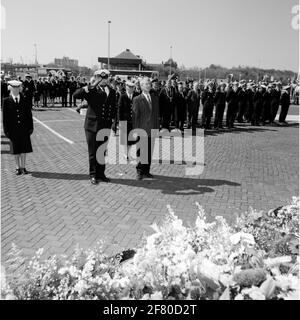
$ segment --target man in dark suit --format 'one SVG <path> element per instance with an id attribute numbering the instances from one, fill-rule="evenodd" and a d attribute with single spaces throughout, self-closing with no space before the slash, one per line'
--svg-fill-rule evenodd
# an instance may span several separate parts
<path id="1" fill-rule="evenodd" d="M 35 89 L 34 83 L 30 74 L 26 74 L 25 77 L 25 79 L 23 83 L 23 92 L 22 90 L 25 99 L 29 101 L 28 102 L 31 106 L 32 108 L 33 97 Z"/>
<path id="2" fill-rule="evenodd" d="M 238 106 L 238 84 L 236 81 L 232 83 L 232 87 L 229 87 L 226 94 L 226 100 L 228 104 L 227 107 L 226 122 L 226 126 L 229 130 L 230 129 L 234 128 L 234 121 L 235 119 Z"/>
<path id="3" fill-rule="evenodd" d="M 280 83 L 278 82 L 275 84 L 275 88 L 272 90 L 271 95 L 271 107 L 270 118 L 270 122 L 271 124 L 276 126 L 275 120 L 279 107 L 280 103 L 281 91 Z"/>
<path id="4" fill-rule="evenodd" d="M 77 88 L 77 82 L 75 80 L 74 76 L 71 76 L 71 77 L 68 84 L 69 92 L 69 103 L 71 108 L 74 102 L 74 107 L 76 107 L 76 100 L 77 99 L 73 98 L 73 95 Z"/>
<path id="5" fill-rule="evenodd" d="M 253 113 L 253 105 L 254 91 L 254 87 L 253 89 L 254 84 L 253 82 L 249 82 L 247 85 L 246 93 L 247 99 L 247 108 L 245 114 L 245 119 L 247 122 L 251 122 Z"/>
<path id="6" fill-rule="evenodd" d="M 265 125 L 268 121 L 268 123 L 270 122 L 271 108 L 271 98 L 272 86 L 273 85 L 269 84 L 266 91 L 263 95 L 263 107 L 261 121 L 262 121 L 262 125 Z"/>
<path id="7" fill-rule="evenodd" d="M 254 91 L 253 102 L 253 112 L 251 120 L 251 125 L 254 126 L 258 126 L 260 121 L 263 103 L 263 87 L 262 87 L 259 85 L 257 89 Z"/>
<path id="8" fill-rule="evenodd" d="M 126 160 L 130 160 L 130 147 L 136 142 L 128 140 L 128 136 L 133 128 L 133 121 L 132 117 L 133 111 L 132 112 L 133 99 L 140 94 L 134 91 L 135 87 L 134 82 L 128 80 L 126 83 L 126 92 L 121 94 L 118 100 L 118 114 L 120 134 L 120 143 L 124 148 L 124 156 Z M 125 122 L 127 127 L 125 129 Z"/>
<path id="9" fill-rule="evenodd" d="M 180 82 L 178 84 L 178 90 L 175 95 L 176 116 L 176 121 L 175 125 L 176 129 L 178 129 L 182 131 L 184 130 L 184 124 L 186 119 L 187 111 L 187 104 L 186 97 L 184 94 L 184 89 L 183 84 L 184 83 Z"/>
<path id="10" fill-rule="evenodd" d="M 199 83 L 195 81 L 192 85 L 193 89 L 189 91 L 187 96 L 188 112 L 188 128 L 192 128 L 193 132 L 194 130 L 195 132 L 198 121 L 198 117 L 200 104 L 201 95 L 199 89 Z"/>
<path id="11" fill-rule="evenodd" d="M 64 77 L 63 75 L 63 79 L 59 82 L 59 85 L 62 103 L 62 107 L 67 107 L 67 103 L 68 89 L 69 85 L 67 80 L 65 75 Z"/>
<path id="12" fill-rule="evenodd" d="M 213 86 L 214 86 L 213 82 L 210 81 L 208 84 L 207 88 L 204 91 L 202 95 L 202 103 L 203 107 L 202 118 L 202 122 L 201 127 L 205 129 L 211 129 L 211 119 L 213 112 L 214 103 L 214 99 Z"/>
<path id="13" fill-rule="evenodd" d="M 153 177 L 150 171 L 151 162 L 153 149 L 155 140 L 155 137 L 152 137 L 151 129 L 159 129 L 159 100 L 157 96 L 153 94 L 150 94 L 151 85 L 151 81 L 148 77 L 144 77 L 140 82 L 142 93 L 138 96 L 133 99 L 133 129 L 143 129 L 147 134 L 147 138 L 140 138 L 142 143 L 147 143 L 148 154 L 147 155 L 147 163 L 142 163 L 140 159 L 136 167 L 137 171 L 137 180 L 141 180 L 145 177 L 151 178 Z M 137 151 L 137 157 L 143 158 L 139 148 Z"/>
<path id="14" fill-rule="evenodd" d="M 9 96 L 8 86 L 7 82 L 9 79 L 9 77 L 2 75 L 1 76 L 1 107 L 3 103 L 3 99 Z"/>
<path id="15" fill-rule="evenodd" d="M 175 93 L 174 89 L 171 85 L 171 82 L 172 81 L 168 80 L 165 87 L 161 90 L 159 97 L 159 102 L 160 114 L 162 129 L 167 129 L 168 131 L 170 130 L 170 126 L 171 118 L 173 112 L 174 106 L 174 101 Z"/>
<path id="16" fill-rule="evenodd" d="M 16 166 L 16 175 L 28 174 L 25 164 L 26 160 L 26 154 L 32 152 L 32 148 L 30 136 L 33 132 L 33 121 L 31 109 L 32 106 L 29 101 L 20 92 L 22 83 L 16 80 L 8 81 L 10 93 L 10 96 L 3 99 L 3 130 L 5 135 L 10 141 L 10 153 L 15 156 Z"/>
<path id="17" fill-rule="evenodd" d="M 218 130 L 221 129 L 223 129 L 223 119 L 226 102 L 226 96 L 225 89 L 226 85 L 225 83 L 221 83 L 217 89 L 215 94 L 214 97 L 215 109 L 215 113 L 214 128 Z"/>
<path id="18" fill-rule="evenodd" d="M 238 90 L 238 107 L 237 122 L 239 123 L 243 123 L 244 121 L 244 119 L 243 118 L 246 110 L 247 104 L 247 98 L 246 87 L 246 83 L 243 82 L 241 85 L 240 90 Z"/>
<path id="19" fill-rule="evenodd" d="M 99 180 L 106 182 L 111 180 L 105 176 L 105 162 L 100 163 L 97 161 L 96 154 L 97 150 L 102 144 L 107 142 L 107 137 L 100 141 L 96 139 L 98 131 L 102 129 L 111 129 L 113 116 L 112 109 L 116 107 L 112 105 L 113 99 L 115 102 L 115 93 L 111 92 L 107 87 L 107 82 L 109 71 L 107 70 L 99 70 L 94 73 L 94 81 L 89 85 L 83 87 L 76 90 L 73 96 L 76 99 L 85 99 L 88 104 L 84 127 L 88 146 L 89 160 L 89 170 L 90 182 L 94 185 L 98 184 Z"/>
<path id="20" fill-rule="evenodd" d="M 287 116 L 290 104 L 290 88 L 291 88 L 288 84 L 288 86 L 283 87 L 283 89 L 280 100 L 281 106 L 281 110 L 279 118 L 279 123 L 282 124 L 287 124 L 286 120 L 286 116 Z"/>

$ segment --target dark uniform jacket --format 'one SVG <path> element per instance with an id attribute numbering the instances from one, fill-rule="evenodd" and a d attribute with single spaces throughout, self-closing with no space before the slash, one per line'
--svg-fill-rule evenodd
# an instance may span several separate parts
<path id="1" fill-rule="evenodd" d="M 265 93 L 263 95 L 263 106 L 264 108 L 269 110 L 269 109 L 271 105 L 271 93 L 267 91 L 265 91 Z"/>
<path id="2" fill-rule="evenodd" d="M 20 94 L 20 100 L 17 106 L 13 97 L 11 96 L 4 98 L 3 103 L 3 130 L 5 134 L 10 140 L 14 140 L 14 138 L 19 136 L 20 132 L 24 132 L 24 134 L 32 134 L 33 130 L 33 121 L 31 109 L 31 105 L 27 99 L 25 99 L 24 95 Z"/>
<path id="3" fill-rule="evenodd" d="M 214 96 L 214 102 L 216 106 L 220 105 L 225 106 L 226 102 L 226 94 L 225 92 L 217 91 L 216 92 Z"/>
<path id="4" fill-rule="evenodd" d="M 35 86 L 33 80 L 27 81 L 26 79 L 23 83 L 23 92 L 24 98 L 28 99 L 32 101 L 33 96 L 35 91 Z"/>
<path id="5" fill-rule="evenodd" d="M 280 90 L 278 90 L 274 89 L 271 93 L 271 106 L 275 105 L 279 105 L 280 104 L 280 100 L 281 94 Z"/>
<path id="6" fill-rule="evenodd" d="M 173 110 L 174 104 L 175 91 L 173 87 L 169 88 L 170 89 L 164 88 L 162 89 L 159 95 L 159 102 L 160 112 L 161 116 L 169 114 L 171 114 L 172 110 Z"/>
<path id="7" fill-rule="evenodd" d="M 76 91 L 77 87 L 77 82 L 75 81 L 69 81 L 68 85 L 70 92 L 70 93 L 74 93 Z"/>
<path id="8" fill-rule="evenodd" d="M 132 110 L 133 102 L 133 98 L 134 98 L 139 95 L 138 93 L 134 92 L 132 96 L 132 100 L 131 101 L 127 94 L 128 93 L 122 93 L 118 101 L 119 120 L 120 121 L 126 121 L 130 123 L 132 122 L 132 115 L 133 111 Z"/>
<path id="9" fill-rule="evenodd" d="M 237 106 L 238 102 L 238 91 L 235 92 L 233 89 L 229 89 L 227 92 L 226 96 L 226 100 L 228 104 L 228 106 Z"/>
<path id="10" fill-rule="evenodd" d="M 5 98 L 9 96 L 8 84 L 6 82 L 2 81 L 1 82 L 1 99 Z"/>
<path id="11" fill-rule="evenodd" d="M 261 92 L 257 90 L 254 94 L 253 100 L 254 108 L 256 109 L 259 108 L 257 107 L 262 108 L 263 100 L 263 93 L 261 93 Z"/>
<path id="12" fill-rule="evenodd" d="M 250 89 L 247 89 L 246 91 L 247 97 L 247 102 L 248 108 L 251 107 L 249 108 L 253 107 L 253 101 L 254 95 L 254 91 Z"/>
<path id="13" fill-rule="evenodd" d="M 211 115 L 212 115 L 214 103 L 214 93 L 209 91 L 210 90 L 205 90 L 202 95 L 202 98 L 201 98 L 203 106 L 203 111 L 204 109 L 207 113 L 208 111 L 208 116 Z"/>
<path id="14" fill-rule="evenodd" d="M 146 98 L 143 93 L 133 98 L 133 128 L 135 129 L 137 128 L 145 130 L 149 138 L 151 137 L 151 129 L 159 129 L 159 100 L 156 95 L 150 94 L 152 103 L 151 104 L 151 108 Z"/>
<path id="15" fill-rule="evenodd" d="M 247 94 L 245 90 L 241 89 L 238 92 L 238 104 L 245 107 L 247 103 Z"/>
<path id="16" fill-rule="evenodd" d="M 196 108 L 199 108 L 200 104 L 200 101 L 201 97 L 200 92 L 195 92 L 193 89 L 189 91 L 187 95 L 187 101 L 189 109 L 190 110 L 192 110 Z"/>
<path id="17" fill-rule="evenodd" d="M 289 106 L 290 104 L 290 95 L 289 93 L 284 91 L 281 95 L 280 100 L 281 105 L 284 106 Z"/>
<path id="18" fill-rule="evenodd" d="M 63 80 L 59 82 L 59 90 L 61 95 L 67 95 L 68 89 L 68 83 L 67 81 L 63 81 Z"/>
<path id="19" fill-rule="evenodd" d="M 184 92 L 181 92 L 177 91 L 175 97 L 175 103 L 177 112 L 177 116 L 180 118 L 184 118 L 186 115 L 187 110 L 187 106 L 186 95 L 185 97 Z"/>
<path id="20" fill-rule="evenodd" d="M 104 91 L 98 88 L 90 88 L 88 93 L 82 88 L 78 88 L 72 96 L 76 99 L 85 99 L 88 104 L 84 126 L 85 130 L 96 133 L 101 129 L 106 128 L 110 129 L 112 124 L 113 114 L 113 108 L 115 111 L 115 105 L 116 101 L 115 94 L 114 90 L 110 89 L 109 98 Z"/>

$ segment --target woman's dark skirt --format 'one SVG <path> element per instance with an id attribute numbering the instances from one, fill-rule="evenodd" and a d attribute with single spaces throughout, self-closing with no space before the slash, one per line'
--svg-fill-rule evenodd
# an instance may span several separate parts
<path id="1" fill-rule="evenodd" d="M 25 153 L 29 153 L 33 152 L 32 147 L 31 141 L 29 133 L 20 131 L 18 132 L 16 132 L 13 137 L 10 137 L 10 153 L 15 155 L 18 154 Z"/>

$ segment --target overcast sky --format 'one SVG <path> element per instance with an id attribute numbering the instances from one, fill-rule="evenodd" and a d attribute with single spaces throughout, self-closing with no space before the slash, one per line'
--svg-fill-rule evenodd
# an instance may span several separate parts
<path id="1" fill-rule="evenodd" d="M 128 48 L 135 54 L 142 56 L 149 63 L 160 63 L 170 58 L 170 45 L 173 47 L 173 58 L 180 65 L 206 67 L 213 63 L 228 67 L 243 65 L 298 71 L 299 41 L 298 30 L 292 29 L 292 8 L 298 4 L 297 0 L 152 0 L 27 0 L 2 0 L 2 5 L 5 9 L 5 19 L 2 31 L 1 47 L 2 61 L 12 58 L 14 62 L 21 62 L 21 56 L 26 63 L 34 61 L 34 42 L 37 46 L 39 63 L 48 63 L 65 55 L 78 60 L 80 65 L 96 65 L 98 56 L 107 56 L 108 49 L 108 30 L 107 21 L 111 19 L 111 57 L 116 55 Z"/>

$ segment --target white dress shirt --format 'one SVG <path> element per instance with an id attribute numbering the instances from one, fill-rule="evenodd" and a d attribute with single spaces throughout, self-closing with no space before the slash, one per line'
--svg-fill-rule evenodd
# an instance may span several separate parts
<path id="1" fill-rule="evenodd" d="M 15 102 L 16 102 L 16 98 L 17 99 L 19 104 L 20 100 L 20 93 L 18 96 L 14 96 L 11 92 L 11 95 Z"/>
<path id="2" fill-rule="evenodd" d="M 152 103 L 150 94 L 148 93 L 143 92 L 143 94 L 151 106 Z"/>

